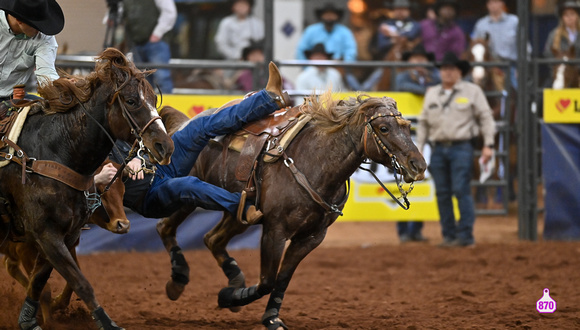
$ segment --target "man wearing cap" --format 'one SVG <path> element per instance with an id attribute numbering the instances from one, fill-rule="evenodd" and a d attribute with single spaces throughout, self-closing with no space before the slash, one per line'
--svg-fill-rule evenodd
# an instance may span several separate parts
<path id="1" fill-rule="evenodd" d="M 410 41 L 419 41 L 421 31 L 420 24 L 410 17 L 411 11 L 410 12 L 411 2 L 408 0 L 393 0 L 391 4 L 387 3 L 387 4 L 392 10 L 391 18 L 382 22 L 378 29 L 377 38 L 377 43 L 378 59 L 383 59 L 398 39 L 404 38 Z"/>
<path id="2" fill-rule="evenodd" d="M 464 52 L 466 45 L 466 41 L 465 34 L 455 22 L 455 18 L 459 9 L 459 4 L 453 0 L 438 0 L 435 4 L 434 10 L 437 16 L 435 20 L 428 19 L 421 21 L 421 27 L 422 39 L 426 50 L 435 54 L 436 60 L 441 61 L 445 53 L 449 51 L 453 52 L 459 57 Z"/>
<path id="3" fill-rule="evenodd" d="M 425 93 L 428 87 L 441 83 L 438 71 L 424 65 L 434 61 L 434 54 L 426 51 L 422 45 L 417 45 L 410 51 L 404 52 L 402 56 L 402 60 L 409 63 L 424 64 L 409 68 L 409 69 L 398 74 L 397 73 L 395 91 L 409 92 L 423 96 Z"/>
<path id="4" fill-rule="evenodd" d="M 422 112 L 419 117 L 417 131 L 417 143 L 420 151 L 424 151 L 425 144 L 429 143 L 432 148 L 429 170 L 434 180 L 443 238 L 442 247 L 465 247 L 474 245 L 473 228 L 475 217 L 475 208 L 470 186 L 474 152 L 471 140 L 481 134 L 485 143 L 480 155 L 486 164 L 493 156 L 495 125 L 491 110 L 483 92 L 478 85 L 461 80 L 470 70 L 470 63 L 460 59 L 452 52 L 447 52 L 440 65 L 441 83 L 428 89 L 424 99 Z M 452 200 L 453 195 L 457 199 L 460 217 L 456 224 Z"/>
<path id="5" fill-rule="evenodd" d="M 297 46 L 296 58 L 302 60 L 307 59 L 306 51 L 313 49 L 314 46 L 320 43 L 324 44 L 326 51 L 333 54 L 332 59 L 348 61 L 354 61 L 357 57 L 357 44 L 353 34 L 349 28 L 339 22 L 343 16 L 344 11 L 335 7 L 333 3 L 328 3 L 321 8 L 316 10 L 316 15 L 320 22 L 311 25 L 306 28 Z"/>
<path id="6" fill-rule="evenodd" d="M 509 61 L 513 63 L 510 75 L 512 85 L 517 88 L 517 81 L 515 71 L 515 61 L 517 61 L 517 30 L 519 21 L 517 16 L 505 12 L 505 4 L 503 0 L 487 0 L 488 15 L 478 20 L 472 33 L 471 39 L 489 39 L 489 47 L 493 59 L 501 61 Z"/>
<path id="7" fill-rule="evenodd" d="M 54 35 L 58 34 L 64 27 L 64 16 L 62 10 L 56 1 L 52 0 L 0 0 L 0 101 L 11 99 L 14 86 L 24 84 L 35 74 L 39 83 L 46 81 L 54 80 L 59 78 L 54 65 L 58 46 Z M 31 95 L 26 95 L 27 98 L 35 98 Z"/>

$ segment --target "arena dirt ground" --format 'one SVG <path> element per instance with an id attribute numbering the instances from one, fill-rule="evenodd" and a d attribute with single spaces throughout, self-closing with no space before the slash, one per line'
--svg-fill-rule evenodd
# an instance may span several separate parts
<path id="1" fill-rule="evenodd" d="M 522 242 L 518 240 L 515 211 L 508 217 L 478 217 L 475 229 L 477 244 L 473 249 L 443 249 L 436 246 L 440 241 L 439 224 L 435 222 L 425 224 L 424 234 L 431 239 L 428 243 L 398 244 L 393 223 L 337 223 L 330 227 L 326 241 L 300 265 L 286 293 L 281 316 L 291 329 L 580 329 L 580 273 L 578 265 L 580 258 L 580 243 L 562 242 Z M 224 277 L 207 250 L 185 252 L 191 267 L 191 281 L 182 297 L 174 303 L 165 297 L 164 286 L 170 271 L 168 255 L 164 253 L 107 253 L 81 257 L 80 262 L 85 274 L 93 285 L 100 303 L 119 325 L 131 329 L 262 329 L 260 321 L 267 299 L 263 298 L 237 313 L 217 309 L 217 293 L 226 282 Z M 18 314 L 25 295 L 24 289 L 2 270 L 0 274 L 0 329 L 17 329 Z M 95 329 L 85 305 L 73 296 L 74 300 L 66 312 L 56 315 L 55 321 L 43 329 Z M 259 275 L 259 253 L 255 250 L 232 251 L 246 275 L 249 283 L 256 283 Z M 554 314 L 541 314 L 536 311 L 535 302 L 542 297 L 543 288 L 549 288 L 553 299 L 558 303 Z M 63 286 L 63 280 L 54 273 L 51 279 L 53 295 Z"/>

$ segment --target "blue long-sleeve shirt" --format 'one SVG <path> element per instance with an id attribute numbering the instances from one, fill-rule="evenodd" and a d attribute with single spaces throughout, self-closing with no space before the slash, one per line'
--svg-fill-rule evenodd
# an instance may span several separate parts
<path id="1" fill-rule="evenodd" d="M 411 19 L 405 20 L 398 20 L 390 19 L 383 22 L 382 24 L 385 24 L 391 27 L 398 32 L 400 36 L 405 37 L 409 40 L 413 40 L 421 36 L 421 27 L 419 23 Z M 390 47 L 392 44 L 392 38 L 386 36 L 379 31 L 377 35 L 377 47 L 380 51 L 384 51 L 384 49 Z"/>
<path id="2" fill-rule="evenodd" d="M 317 43 L 323 43 L 325 47 L 326 53 L 333 53 L 333 59 L 341 59 L 345 61 L 354 61 L 357 57 L 357 45 L 353 33 L 345 25 L 339 24 L 335 24 L 331 32 L 327 31 L 323 23 L 316 23 L 309 26 L 305 29 L 297 47 L 296 58 L 302 60 L 307 59 L 304 51 L 311 50 Z"/>
<path id="3" fill-rule="evenodd" d="M 411 70 L 407 70 L 400 73 L 396 75 L 396 83 L 395 90 L 397 91 L 408 92 L 420 95 L 424 95 L 428 87 L 436 85 L 442 82 L 441 81 L 439 75 L 438 70 L 430 70 L 429 72 L 430 76 L 425 79 L 420 77 Z"/>

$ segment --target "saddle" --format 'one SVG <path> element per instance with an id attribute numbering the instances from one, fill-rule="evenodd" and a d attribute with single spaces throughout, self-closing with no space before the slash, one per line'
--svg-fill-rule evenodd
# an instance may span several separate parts
<path id="1" fill-rule="evenodd" d="M 235 176 L 237 180 L 244 182 L 249 182 L 255 171 L 259 157 L 264 151 L 263 161 L 269 163 L 277 161 L 299 131 L 310 121 L 311 117 L 302 113 L 299 107 L 293 107 L 279 110 L 264 118 L 246 125 L 239 131 L 235 133 L 228 146 L 229 149 L 241 152 L 235 170 Z"/>

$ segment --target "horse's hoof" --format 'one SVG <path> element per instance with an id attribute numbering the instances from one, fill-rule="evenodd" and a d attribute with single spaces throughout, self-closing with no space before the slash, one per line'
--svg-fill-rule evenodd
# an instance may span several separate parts
<path id="1" fill-rule="evenodd" d="M 277 330 L 281 329 L 288 330 L 288 328 L 279 317 L 274 317 L 276 318 L 268 319 L 263 321 L 263 325 L 269 330 Z"/>
<path id="2" fill-rule="evenodd" d="M 232 306 L 233 300 L 233 294 L 235 290 L 235 288 L 231 287 L 226 287 L 221 290 L 220 291 L 218 295 L 218 303 L 219 307 L 224 308 L 237 307 L 239 306 Z"/>
<path id="3" fill-rule="evenodd" d="M 111 320 L 111 319 L 108 315 L 103 309 L 102 307 L 99 307 L 96 309 L 91 313 L 93 318 L 96 322 L 96 324 L 99 330 L 125 330 L 124 328 L 117 326 L 115 322 Z"/>
<path id="4" fill-rule="evenodd" d="M 233 307 L 229 307 L 229 310 L 234 313 L 237 313 L 241 311 L 242 310 L 242 306 L 237 306 Z"/>
<path id="5" fill-rule="evenodd" d="M 185 284 L 183 284 L 176 282 L 172 279 L 167 282 L 166 287 L 166 293 L 169 299 L 173 301 L 176 301 L 184 291 L 185 287 Z"/>

